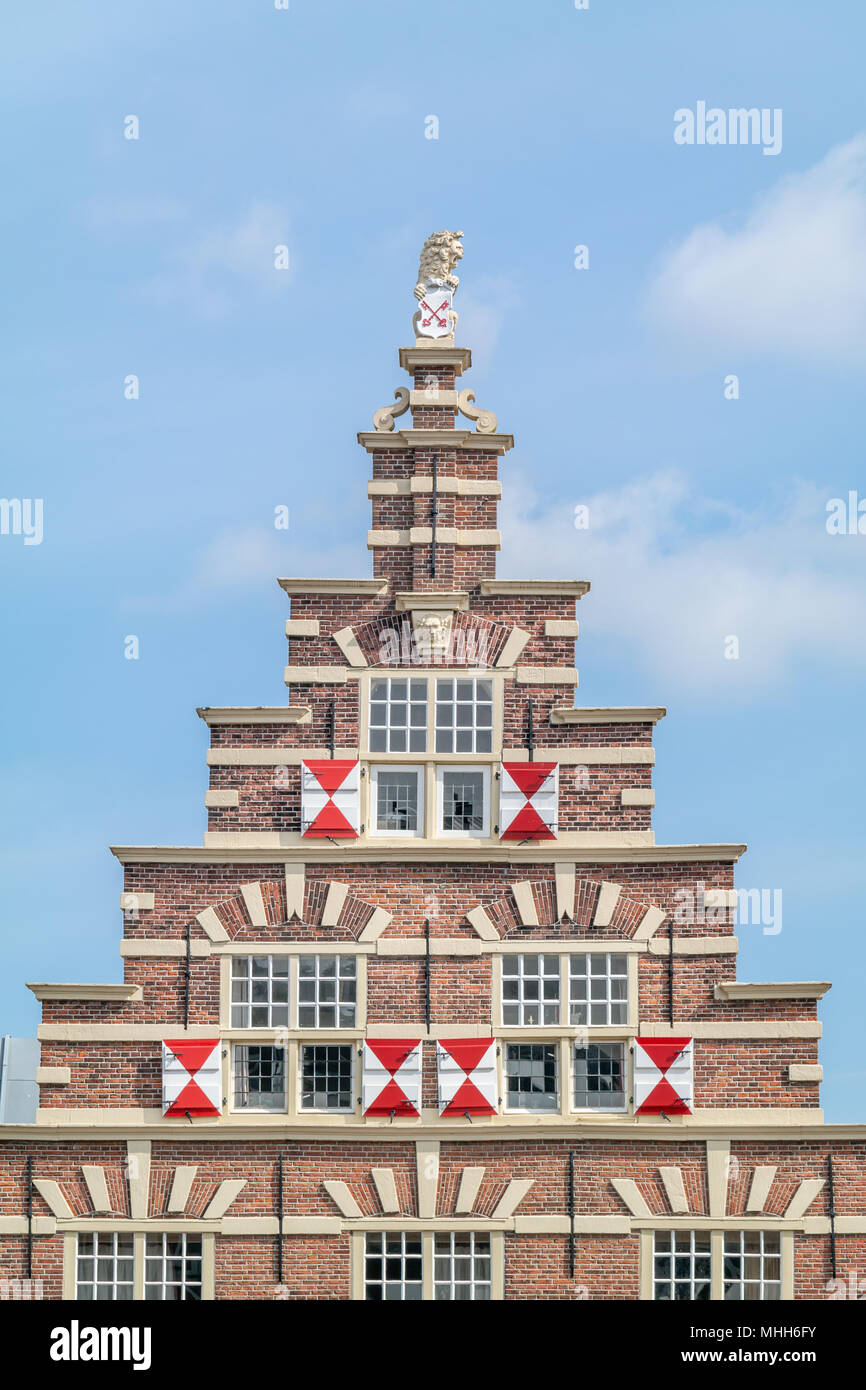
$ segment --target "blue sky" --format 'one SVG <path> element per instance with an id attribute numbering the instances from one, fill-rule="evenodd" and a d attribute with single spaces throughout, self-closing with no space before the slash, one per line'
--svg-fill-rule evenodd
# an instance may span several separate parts
<path id="1" fill-rule="evenodd" d="M 23 979 L 119 980 L 120 872 L 107 844 L 201 842 L 206 738 L 195 705 L 282 702 L 286 603 L 275 574 L 369 574 L 367 460 L 353 438 L 402 381 L 395 350 L 408 340 L 419 245 L 440 226 L 464 229 L 459 335 L 476 359 L 466 383 L 517 442 L 504 467 L 502 574 L 590 578 L 593 589 L 580 605 L 580 703 L 665 703 L 670 713 L 657 732 L 656 831 L 659 842 L 748 841 L 738 884 L 784 891 L 782 933 L 741 928 L 741 979 L 833 979 L 823 1006 L 826 1117 L 845 1122 L 866 1117 L 863 1047 L 863 709 L 866 535 L 828 536 L 826 502 L 866 486 L 863 458 L 866 301 L 866 117 L 862 86 L 864 7 L 850 2 L 591 3 L 367 3 L 148 3 L 21 6 L 5 20 L 2 166 L 6 315 L 3 358 L 3 497 L 43 499 L 43 543 L 1 534 L 4 766 L 0 1032 L 31 1033 L 39 1020 Z M 783 149 L 674 144 L 674 111 L 697 104 L 782 109 Z M 575 505 L 590 506 L 590 529 L 574 530 Z M 291 508 L 288 533 L 271 524 L 279 504 Z M 290 269 L 273 269 L 276 244 L 289 247 Z M 589 246 L 589 269 L 574 269 L 574 246 Z M 127 375 L 139 376 L 140 399 L 124 399 Z M 127 635 L 139 637 L 140 659 L 123 658 Z M 139 140 L 124 139 L 126 116 L 139 117 Z M 727 375 L 739 377 L 739 400 L 724 399 Z M 739 638 L 739 659 L 723 657 L 728 636 Z"/>

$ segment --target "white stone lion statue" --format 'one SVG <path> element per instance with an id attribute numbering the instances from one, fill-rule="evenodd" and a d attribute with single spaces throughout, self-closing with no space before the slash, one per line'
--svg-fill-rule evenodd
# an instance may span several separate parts
<path id="1" fill-rule="evenodd" d="M 453 274 L 454 267 L 463 256 L 463 247 L 459 239 L 465 234 L 461 231 L 452 232 L 445 230 L 429 235 L 423 246 L 420 256 L 418 279 L 414 292 L 416 298 L 420 300 L 424 297 L 426 285 L 431 281 L 438 282 L 456 290 L 459 284 L 459 278 Z"/>

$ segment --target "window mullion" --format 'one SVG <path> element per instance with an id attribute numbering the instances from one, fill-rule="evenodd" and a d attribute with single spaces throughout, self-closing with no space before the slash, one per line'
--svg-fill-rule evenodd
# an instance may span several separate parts
<path id="1" fill-rule="evenodd" d="M 711 1301 L 724 1301 L 723 1280 L 724 1261 L 723 1244 L 724 1234 L 721 1229 L 711 1230 L 710 1237 L 711 1259 L 711 1284 L 710 1295 Z"/>
<path id="2" fill-rule="evenodd" d="M 559 1111 L 562 1118 L 567 1118 L 571 1107 L 571 1096 L 572 1092 L 570 1059 L 571 1049 L 571 1039 L 562 1036 L 559 1040 L 559 1062 L 560 1102 Z"/>
<path id="3" fill-rule="evenodd" d="M 300 1050 L 298 1040 L 287 1040 L 286 1053 L 286 1097 L 287 1113 L 293 1116 L 298 1114 L 300 1106 L 299 1081 Z"/>
<path id="4" fill-rule="evenodd" d="M 133 1236 L 133 1301 L 144 1301 L 146 1233 L 142 1231 L 136 1231 Z"/>
<path id="5" fill-rule="evenodd" d="M 571 1027 L 570 1002 L 570 983 L 569 979 L 570 965 L 570 956 L 563 953 L 560 957 L 560 1019 L 562 1026 Z"/>
<path id="6" fill-rule="evenodd" d="M 427 1230 L 422 1233 L 422 1301 L 434 1301 L 434 1231 Z"/>

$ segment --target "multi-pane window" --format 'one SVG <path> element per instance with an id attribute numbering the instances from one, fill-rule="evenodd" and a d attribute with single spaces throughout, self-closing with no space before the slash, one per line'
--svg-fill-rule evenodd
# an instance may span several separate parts
<path id="1" fill-rule="evenodd" d="M 709 1301 L 711 1296 L 711 1261 L 710 1232 L 677 1231 L 655 1231 L 654 1236 L 653 1277 L 653 1295 L 655 1300 L 670 1301 Z"/>
<path id="2" fill-rule="evenodd" d="M 436 1234 L 434 1238 L 434 1297 L 436 1301 L 490 1300 L 492 1296 L 491 1247 L 489 1234 L 470 1232 Z"/>
<path id="3" fill-rule="evenodd" d="M 299 961 L 298 994 L 298 1026 L 302 1028 L 353 1028 L 356 1021 L 356 957 L 341 954 L 300 956 Z"/>
<path id="4" fill-rule="evenodd" d="M 364 1270 L 365 1298 L 371 1301 L 420 1301 L 422 1297 L 422 1238 L 420 1233 L 389 1232 L 385 1233 L 366 1233 L 365 1238 L 365 1266 Z"/>
<path id="5" fill-rule="evenodd" d="M 301 1086 L 300 1105 L 303 1110 L 329 1111 L 351 1111 L 353 1107 L 353 1066 L 351 1045 L 301 1045 Z"/>
<path id="6" fill-rule="evenodd" d="M 146 1236 L 144 1294 L 146 1300 L 202 1300 L 202 1239 L 197 1235 L 163 1233 Z"/>
<path id="7" fill-rule="evenodd" d="M 491 753 L 493 745 L 493 687 L 491 681 L 485 679 L 437 678 L 435 709 L 435 752 L 440 753 Z"/>
<path id="8" fill-rule="evenodd" d="M 555 1025 L 560 1022 L 560 959 L 558 955 L 536 954 L 502 955 L 502 1022 L 504 1026 L 514 1025 L 523 1026 Z"/>
<path id="9" fill-rule="evenodd" d="M 558 1046 L 554 1044 L 519 1044 L 507 1043 L 505 1050 L 505 1069 L 506 1103 L 509 1108 L 539 1111 L 559 1111 L 558 1074 Z"/>
<path id="10" fill-rule="evenodd" d="M 756 1301 L 781 1299 L 781 1247 L 778 1233 L 759 1231 L 725 1231 L 724 1236 L 724 1300 Z"/>
<path id="11" fill-rule="evenodd" d="M 408 752 L 423 753 L 427 751 L 427 679 L 387 677 L 372 680 L 370 690 L 369 721 L 369 747 L 372 752 L 404 753 Z"/>
<path id="12" fill-rule="evenodd" d="M 594 952 L 570 955 L 570 1024 L 575 1025 L 623 1025 L 627 1023 L 628 991 L 627 958 L 624 954 Z"/>
<path id="13" fill-rule="evenodd" d="M 587 952 L 568 956 L 568 979 L 569 1003 L 567 1020 L 570 1026 L 625 1026 L 628 1022 L 628 963 L 626 954 Z M 555 954 L 528 954 L 502 957 L 502 1025 L 530 1026 L 558 1025 L 561 1021 L 560 957 Z"/>
<path id="14" fill-rule="evenodd" d="M 253 1109 L 273 1111 L 286 1110 L 286 1070 L 285 1049 L 279 1046 L 235 1045 L 234 1050 L 234 1068 L 233 1089 L 234 1105 L 236 1109 Z"/>
<path id="15" fill-rule="evenodd" d="M 232 958 L 231 1003 L 231 1025 L 235 1028 L 251 1028 L 287 1027 L 289 1022 L 289 964 L 287 956 L 240 956 Z"/>
<path id="16" fill-rule="evenodd" d="M 418 768 L 379 767 L 372 770 L 371 779 L 371 816 L 374 830 L 379 833 L 417 835 L 423 826 L 422 785 L 422 770 Z"/>
<path id="17" fill-rule="evenodd" d="M 116 1233 L 80 1233 L 77 1238 L 76 1281 L 76 1300 L 118 1301 L 133 1300 L 134 1258 L 133 1233 Z"/>
<path id="18" fill-rule="evenodd" d="M 440 829 L 443 834 L 484 835 L 488 833 L 487 797 L 488 775 L 486 770 L 470 768 L 446 768 L 439 769 L 439 809 Z"/>
<path id="19" fill-rule="evenodd" d="M 575 1046 L 573 1056 L 574 1108 L 579 1110 L 586 1109 L 616 1111 L 624 1109 L 626 1101 L 626 1051 L 624 1042 L 604 1043 Z"/>

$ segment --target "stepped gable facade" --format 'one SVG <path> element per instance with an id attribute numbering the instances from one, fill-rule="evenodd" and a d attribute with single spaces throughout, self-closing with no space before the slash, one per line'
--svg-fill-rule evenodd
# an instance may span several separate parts
<path id="1" fill-rule="evenodd" d="M 39 1280 L 48 1299 L 819 1299 L 866 1264 L 866 1129 L 822 1123 L 817 1005 L 828 984 L 738 982 L 734 868 L 743 844 L 656 844 L 653 828 L 653 732 L 665 709 L 575 707 L 575 609 L 589 583 L 497 578 L 499 461 L 514 441 L 462 383 L 472 356 L 454 341 L 458 233 L 438 233 L 422 258 L 412 344 L 398 351 L 407 380 L 357 439 L 370 458 L 372 578 L 280 578 L 290 604 L 285 705 L 199 709 L 210 736 L 204 844 L 114 848 L 122 867 L 122 985 L 30 984 L 42 1004 L 40 1102 L 36 1125 L 0 1128 L 0 1267 L 5 1277 Z"/>

